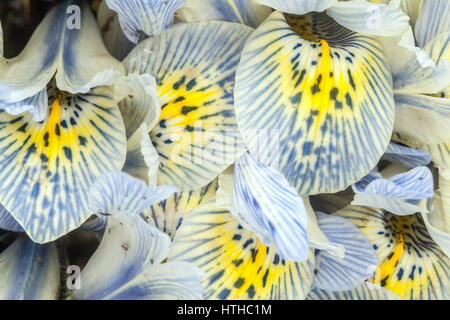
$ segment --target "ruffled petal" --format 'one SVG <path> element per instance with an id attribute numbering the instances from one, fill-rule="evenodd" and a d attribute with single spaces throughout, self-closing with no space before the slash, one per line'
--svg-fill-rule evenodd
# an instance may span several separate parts
<path id="1" fill-rule="evenodd" d="M 158 185 L 174 185 L 185 191 L 195 190 L 208 184 L 222 171 L 237 159 L 245 150 L 236 124 L 233 107 L 233 89 L 235 72 L 244 43 L 251 31 L 249 27 L 240 24 L 224 22 L 197 22 L 177 25 L 163 32 L 160 36 L 148 39 L 131 52 L 124 62 L 129 73 L 147 74 L 154 75 L 157 80 L 159 99 L 162 109 L 159 122 L 150 132 L 151 139 L 159 154 L 160 162 Z"/>
<path id="2" fill-rule="evenodd" d="M 244 229 L 230 213 L 215 206 L 216 199 L 212 198 L 197 209 L 186 215 L 183 222 L 176 235 L 169 256 L 168 261 L 176 260 L 190 262 L 202 269 L 206 273 L 203 279 L 204 299 L 303 299 L 309 291 L 312 283 L 314 264 L 314 258 L 311 250 L 308 261 L 302 263 L 283 260 L 274 246 L 267 247 L 262 244 L 255 234 Z"/>
<path id="3" fill-rule="evenodd" d="M 420 214 L 405 216 L 399 216 L 388 213 L 384 213 L 379 209 L 354 206 L 350 206 L 335 213 L 335 215 L 345 218 L 360 228 L 372 244 L 377 253 L 380 263 L 372 280 L 376 284 L 395 293 L 402 299 L 415 299 L 426 300 L 449 299 L 450 269 L 450 260 L 429 235 Z"/>
<path id="4" fill-rule="evenodd" d="M 382 36 L 393 36 L 398 34 L 403 30 L 408 27 L 408 16 L 399 8 L 401 0 L 390 0 L 387 4 L 381 3 L 374 3 L 363 0 L 354 0 L 350 1 L 339 1 L 326 11 L 332 17 L 340 24 L 351 30 L 361 33 Z"/>
<path id="5" fill-rule="evenodd" d="M 378 163 L 390 140 L 394 119 L 394 103 L 392 93 L 392 79 L 379 45 L 375 39 L 344 29 L 324 14 L 313 14 L 305 16 L 287 16 L 288 21 L 280 12 L 274 12 L 251 36 L 245 47 L 237 73 L 235 96 L 235 107 L 239 127 L 250 152 L 255 156 L 269 152 L 265 145 L 257 139 L 259 132 L 266 132 L 279 140 L 279 170 L 284 174 L 291 185 L 296 187 L 301 195 L 337 192 L 362 178 Z M 309 27 L 311 23 L 321 26 L 320 30 Z M 266 157 L 258 157 L 259 162 Z"/>
<path id="6" fill-rule="evenodd" d="M 402 215 L 409 215 L 418 212 L 426 212 L 426 210 L 420 206 L 420 201 L 426 199 L 432 198 L 433 194 L 433 176 L 428 168 L 423 166 L 414 168 L 407 172 L 398 174 L 388 179 L 385 179 L 379 176 L 375 176 L 371 174 L 352 186 L 355 193 L 355 198 L 351 204 L 356 205 L 367 206 L 381 208 L 395 214 Z"/>
<path id="7" fill-rule="evenodd" d="M 246 153 L 237 160 L 235 165 L 234 188 L 234 201 L 236 217 L 244 227 L 257 234 L 263 243 L 268 247 L 273 243 L 282 258 L 293 261 L 304 261 L 308 258 L 309 250 L 308 240 L 306 231 L 308 222 L 306 210 L 302 199 L 294 188 L 290 187 L 285 177 L 280 173 L 255 161 L 251 155 Z"/>
<path id="8" fill-rule="evenodd" d="M 202 300 L 202 293 L 201 280 L 204 274 L 201 270 L 191 264 L 184 262 L 171 262 L 160 265 L 155 265 L 150 268 L 112 294 L 107 297 L 109 299 L 128 300 Z"/>
<path id="9" fill-rule="evenodd" d="M 392 292 L 381 287 L 368 283 L 364 283 L 358 287 L 351 290 L 345 291 L 335 292 L 323 290 L 317 288 L 313 288 L 306 298 L 306 300 L 399 300 L 398 296 Z"/>
<path id="10" fill-rule="evenodd" d="M 58 300 L 60 281 L 60 270 L 57 250 L 54 243 L 45 245 L 41 245 L 34 243 L 24 235 L 15 240 L 5 251 L 0 254 L 0 269 L 2 270 L 0 274 L 0 300 Z"/>
<path id="11" fill-rule="evenodd" d="M 159 156 L 149 137 L 148 130 L 146 124 L 143 124 L 139 130 L 128 140 L 127 149 L 127 158 L 124 166 L 123 171 L 137 178 L 146 182 L 151 187 L 155 187 L 157 184 L 157 175 L 159 168 Z"/>
<path id="12" fill-rule="evenodd" d="M 156 36 L 172 24 L 175 11 L 186 4 L 186 0 L 130 0 L 106 0 L 106 4 L 113 10 L 117 12 L 119 17 L 119 21 L 123 31 L 129 40 L 136 44 L 141 38 L 138 31 L 142 31 L 149 36 Z"/>
<path id="13" fill-rule="evenodd" d="M 92 186 L 89 191 L 91 208 L 92 212 L 103 215 L 110 215 L 114 216 L 123 215 L 137 215 L 151 205 L 165 199 L 175 192 L 176 188 L 167 186 L 150 188 L 141 180 L 134 178 L 123 172 L 108 172 L 98 178 Z"/>
<path id="14" fill-rule="evenodd" d="M 118 217 L 114 216 L 108 219 L 108 225 L 101 242 L 94 254 L 90 259 L 80 275 L 82 282 L 81 289 L 73 291 L 73 295 L 75 299 L 103 299 L 114 298 L 114 294 L 119 291 L 130 282 L 155 264 L 159 264 L 162 260 L 166 258 L 169 251 L 170 238 L 155 228 L 149 225 L 139 216 L 122 215 Z"/>
<path id="15" fill-rule="evenodd" d="M 419 166 L 424 166 L 428 165 L 431 161 L 431 155 L 427 151 L 411 148 L 394 143 L 390 143 L 384 155 L 383 156 L 383 160 L 389 161 L 400 165 L 407 168 L 413 168 Z"/>
<path id="16" fill-rule="evenodd" d="M 43 121 L 47 114 L 48 102 L 47 87 L 46 87 L 34 95 L 21 101 L 10 103 L 6 103 L 0 100 L 0 110 L 4 110 L 8 113 L 12 115 L 19 115 L 25 112 L 30 112 L 33 116 L 33 121 L 38 122 Z"/>
<path id="17" fill-rule="evenodd" d="M 34 122 L 29 114 L 12 116 L 0 110 L 0 177 L 2 184 L 0 191 L 0 201 L 4 206 L 22 226 L 33 241 L 41 243 L 51 241 L 73 230 L 82 224 L 90 215 L 88 204 L 88 189 L 97 177 L 106 172 L 120 170 L 124 164 L 126 149 L 125 131 L 118 107 L 114 102 L 112 90 L 108 86 L 95 89 L 88 94 L 74 96 L 56 95 L 55 89 L 48 95 L 53 104 L 48 110 L 46 120 L 41 123 Z"/>
<path id="18" fill-rule="evenodd" d="M 324 251 L 319 251 L 316 255 L 316 268 L 314 280 L 314 286 L 322 290 L 337 291 L 342 291 L 354 289 L 363 283 L 363 281 L 371 277 L 378 263 L 378 258 L 374 249 L 366 237 L 356 226 L 342 218 L 325 214 L 318 212 L 318 221 L 321 229 L 331 242 L 343 245 L 345 249 L 345 254 L 344 258 L 335 257 Z"/>
<path id="19" fill-rule="evenodd" d="M 182 224 L 185 216 L 210 199 L 215 196 L 217 187 L 217 178 L 212 182 L 204 187 L 194 191 L 187 191 L 175 193 L 172 196 L 153 205 L 149 208 L 144 210 L 143 214 L 148 223 L 152 224 L 160 230 L 167 234 L 173 239 L 178 229 Z"/>
<path id="20" fill-rule="evenodd" d="M 268 7 L 260 4 L 253 0 L 187 0 L 186 5 L 177 11 L 177 16 L 181 21 L 190 22 L 196 21 L 217 20 L 242 23 L 255 28 L 261 24 L 265 20 L 272 10 Z"/>
<path id="21" fill-rule="evenodd" d="M 125 124 L 127 135 L 127 139 L 130 139 L 143 124 L 146 124 L 149 130 L 153 128 L 159 120 L 161 112 L 161 108 L 158 97 L 156 81 L 153 76 L 146 74 L 136 75 L 138 74 L 129 74 L 129 75 L 119 80 L 116 84 L 115 89 L 118 100 L 122 100 L 119 104 L 120 110 Z"/>

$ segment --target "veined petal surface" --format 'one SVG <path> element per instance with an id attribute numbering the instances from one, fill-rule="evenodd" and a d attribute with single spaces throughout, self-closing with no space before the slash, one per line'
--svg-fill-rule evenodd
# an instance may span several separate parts
<path id="1" fill-rule="evenodd" d="M 389 143 L 394 121 L 394 106 L 391 76 L 379 44 L 374 38 L 355 33 L 340 26 L 325 14 L 316 13 L 304 16 L 284 16 L 279 12 L 274 12 L 251 36 L 244 49 L 237 74 L 235 94 L 235 107 L 239 127 L 251 154 L 265 153 L 265 145 L 255 145 L 255 140 L 259 131 L 275 132 L 279 139 L 279 169 L 301 195 L 336 192 L 344 189 L 364 176 L 375 166 Z"/>
<path id="2" fill-rule="evenodd" d="M 24 231 L 22 227 L 20 225 L 6 209 L 0 204 L 0 229 L 16 232 L 22 232 Z"/>
<path id="3" fill-rule="evenodd" d="M 165 199 L 175 192 L 176 188 L 168 186 L 154 187 L 148 187 L 144 182 L 129 175 L 123 172 L 109 172 L 99 177 L 90 188 L 89 192 L 91 208 L 93 213 L 116 216 L 121 215 L 139 215 L 146 207 Z"/>
<path id="4" fill-rule="evenodd" d="M 155 36 L 159 34 L 165 29 L 172 24 L 175 11 L 186 4 L 186 0 L 106 0 L 106 4 L 113 10 L 117 12 L 119 16 L 119 21 L 123 31 L 129 40 L 136 44 L 141 39 L 137 31 L 142 31 L 149 36 Z"/>
<path id="5" fill-rule="evenodd" d="M 217 208 L 215 204 L 216 199 L 212 198 L 197 209 L 186 215 L 183 222 L 177 232 L 169 256 L 168 261 L 177 260 L 190 262 L 202 269 L 206 273 L 203 279 L 204 299 L 303 299 L 310 290 L 312 283 L 314 264 L 314 257 L 311 249 L 308 261 L 299 263 L 282 259 L 274 246 L 267 247 L 261 243 L 256 234 L 244 229 L 228 211 Z"/>
<path id="6" fill-rule="evenodd" d="M 423 2 L 420 10 L 419 17 L 415 25 L 414 33 L 419 46 L 423 48 L 428 42 L 441 33 L 445 32 L 449 32 L 450 28 L 450 2 L 446 0 L 428 0 Z"/>
<path id="7" fill-rule="evenodd" d="M 359 286 L 365 280 L 373 276 L 373 272 L 378 264 L 378 258 L 374 249 L 364 234 L 353 224 L 340 217 L 333 216 L 318 212 L 318 220 L 320 228 L 332 243 L 336 243 L 344 246 L 346 255 L 342 258 L 334 256 L 325 251 L 319 251 L 316 254 L 316 270 L 314 280 L 314 287 L 324 290 L 335 291 L 340 291 L 351 290 Z"/>
<path id="8" fill-rule="evenodd" d="M 108 224 L 101 242 L 99 246 L 81 273 L 81 277 L 83 284 L 80 290 L 74 291 L 74 299 L 106 299 L 112 296 L 122 287 L 137 277 L 148 268 L 155 264 L 161 263 L 167 256 L 169 249 L 170 241 L 169 237 L 148 224 L 138 215 L 123 215 L 119 216 L 113 216 L 108 219 Z"/>
<path id="9" fill-rule="evenodd" d="M 153 225 L 163 232 L 169 235 L 173 239 L 178 229 L 182 224 L 186 215 L 216 195 L 217 183 L 217 179 L 216 179 L 205 187 L 192 191 L 184 191 L 175 193 L 166 199 L 154 204 L 143 211 L 143 215 L 149 224 Z"/>
<path id="10" fill-rule="evenodd" d="M 269 7 L 259 4 L 257 0 L 187 0 L 186 5 L 177 11 L 177 16 L 181 21 L 190 22 L 196 21 L 215 20 L 234 22 L 242 23 L 255 28 L 259 26 L 267 17 L 272 11 Z"/>
<path id="11" fill-rule="evenodd" d="M 383 160 L 389 161 L 403 166 L 407 168 L 413 168 L 419 166 L 423 166 L 428 165 L 431 161 L 431 155 L 426 151 L 412 148 L 404 146 L 391 142 L 388 147 L 383 156 Z"/>
<path id="12" fill-rule="evenodd" d="M 419 205 L 421 200 L 430 199 L 433 195 L 433 176 L 428 168 L 423 166 L 414 168 L 407 172 L 398 174 L 388 179 L 379 176 L 375 177 L 371 174 L 352 186 L 355 196 L 352 204 L 355 205 L 375 207 L 383 209 L 398 215 L 409 215 L 418 212 L 426 213 L 426 210 Z"/>
<path id="13" fill-rule="evenodd" d="M 2 271 L 0 274 L 0 300 L 55 300 L 58 298 L 60 282 L 60 270 L 57 249 L 54 243 L 51 244 L 41 245 L 34 243 L 24 235 L 20 235 L 7 249 L 0 254 L 0 268 Z"/>
<path id="14" fill-rule="evenodd" d="M 51 102 L 45 122 L 35 123 L 29 114 L 12 116 L 0 110 L 0 178 L 2 182 L 0 189 L 0 201 L 19 223 L 33 240 L 40 243 L 52 241 L 78 227 L 89 217 L 88 190 L 95 178 L 108 171 L 120 170 L 124 164 L 126 149 L 125 131 L 118 107 L 114 101 L 112 89 L 105 87 L 99 87 L 86 94 L 73 96 L 60 94 L 55 90 L 48 95 Z"/>
<path id="15" fill-rule="evenodd" d="M 376 284 L 395 293 L 402 299 L 413 299 L 426 300 L 449 299 L 450 274 L 449 269 L 450 260 L 431 238 L 425 226 L 420 214 L 405 216 L 399 216 L 388 213 L 384 213 L 379 209 L 355 206 L 350 206 L 336 212 L 335 215 L 345 218 L 360 228 L 372 244 L 377 253 L 380 263 L 375 272 L 373 280 Z"/>
<path id="16" fill-rule="evenodd" d="M 266 246 L 274 245 L 282 258 L 286 260 L 297 261 L 304 261 L 308 259 L 309 249 L 307 234 L 307 228 L 308 220 L 305 206 L 302 199 L 294 188 L 290 187 L 285 177 L 280 173 L 269 167 L 257 162 L 248 152 L 236 160 L 234 180 L 234 201 L 236 216 L 243 226 L 256 234 Z"/>
<path id="17" fill-rule="evenodd" d="M 338 3 L 338 0 L 285 0 L 256 0 L 260 3 L 271 7 L 277 10 L 285 13 L 296 14 L 300 15 L 315 11 L 316 12 L 321 12 L 325 10 Z"/>
<path id="18" fill-rule="evenodd" d="M 306 298 L 306 300 L 399 300 L 398 296 L 392 292 L 383 288 L 370 283 L 365 283 L 351 290 L 337 292 L 322 290 L 317 288 L 313 288 Z"/>
<path id="19" fill-rule="evenodd" d="M 174 185 L 185 191 L 196 190 L 206 185 L 216 178 L 218 174 L 230 165 L 245 151 L 235 119 L 233 93 L 235 73 L 243 46 L 252 29 L 241 24 L 226 22 L 199 22 L 176 25 L 156 37 L 148 39 L 137 46 L 124 61 L 128 73 L 147 74 L 154 75 L 157 81 L 157 89 L 162 110 L 158 124 L 150 132 L 151 139 L 160 156 L 160 167 L 157 180 L 159 185 Z"/>

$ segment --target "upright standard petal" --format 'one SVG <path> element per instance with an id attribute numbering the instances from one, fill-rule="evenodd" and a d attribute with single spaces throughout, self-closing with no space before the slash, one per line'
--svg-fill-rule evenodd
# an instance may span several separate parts
<path id="1" fill-rule="evenodd" d="M 398 174 L 390 178 L 386 179 L 380 176 L 375 176 L 371 174 L 367 176 L 357 183 L 352 186 L 355 193 L 355 197 L 352 203 L 354 205 L 377 207 L 398 215 L 409 215 L 418 212 L 426 213 L 426 210 L 419 205 L 421 200 L 429 199 L 433 197 L 433 177 L 430 171 L 427 167 L 417 167 L 407 172 Z"/>
<path id="2" fill-rule="evenodd" d="M 52 103 L 45 121 L 41 123 L 34 122 L 29 114 L 12 116 L 0 110 L 0 178 L 2 182 L 0 190 L 0 201 L 20 224 L 34 241 L 41 243 L 51 241 L 67 233 L 81 225 L 90 215 L 88 203 L 88 189 L 97 177 L 106 172 L 120 170 L 124 164 L 126 149 L 125 131 L 118 107 L 114 101 L 112 89 L 106 87 L 99 87 L 87 94 L 75 96 L 60 94 L 55 90 L 50 91 L 49 98 Z"/>
<path id="3" fill-rule="evenodd" d="M 255 28 L 259 26 L 267 17 L 272 11 L 269 7 L 262 5 L 256 0 L 187 0 L 186 5 L 177 11 L 177 17 L 182 21 L 191 22 L 196 21 L 217 20 L 242 23 Z"/>
<path id="4" fill-rule="evenodd" d="M 58 300 L 60 281 L 60 270 L 57 249 L 54 243 L 45 245 L 41 245 L 34 243 L 23 234 L 16 240 L 4 251 L 0 255 L 0 268 L 2 271 L 0 274 L 0 300 Z"/>
<path id="5" fill-rule="evenodd" d="M 234 202 L 236 218 L 240 221 L 242 225 L 258 235 L 264 245 L 269 246 L 273 243 L 282 259 L 294 261 L 304 261 L 308 259 L 309 249 L 307 234 L 307 228 L 308 220 L 305 206 L 302 199 L 294 188 L 290 187 L 285 177 L 280 173 L 256 161 L 250 154 L 246 153 L 237 160 L 235 165 L 234 188 Z"/>
<path id="6" fill-rule="evenodd" d="M 314 257 L 311 250 L 308 262 L 293 262 L 282 259 L 273 244 L 268 247 L 262 244 L 255 234 L 244 229 L 228 211 L 216 208 L 216 199 L 212 198 L 197 209 L 186 215 L 183 222 L 176 235 L 169 256 L 168 261 L 176 260 L 190 262 L 199 267 L 206 273 L 202 281 L 205 299 L 303 299 L 309 291 L 312 283 L 314 264 Z"/>
<path id="7" fill-rule="evenodd" d="M 98 178 L 89 190 L 91 209 L 93 213 L 116 216 L 123 215 L 130 215 L 128 216 L 138 215 L 146 208 L 153 204 L 165 199 L 175 192 L 176 188 L 167 186 L 151 188 L 146 185 L 143 181 L 132 177 L 125 173 L 121 172 L 108 172 Z"/>
<path id="8" fill-rule="evenodd" d="M 123 31 L 129 40 L 137 44 L 141 37 L 137 31 L 142 31 L 149 36 L 156 36 L 172 24 L 175 11 L 186 4 L 186 0 L 106 0 L 106 4 L 113 10 L 117 12 L 119 16 L 119 21 Z"/>
<path id="9" fill-rule="evenodd" d="M 174 185 L 185 191 L 195 190 L 206 185 L 216 178 L 218 174 L 236 160 L 245 151 L 236 123 L 233 105 L 233 93 L 235 72 L 242 48 L 252 29 L 241 24 L 224 22 L 197 22 L 177 25 L 167 30 L 157 37 L 148 39 L 140 44 L 124 61 L 128 73 L 147 74 L 154 75 L 157 80 L 157 89 L 162 109 L 159 122 L 150 132 L 151 139 L 160 156 L 160 165 L 158 180 L 158 185 Z"/>
<path id="10" fill-rule="evenodd" d="M 380 263 L 376 270 L 372 281 L 376 284 L 395 293 L 402 299 L 417 299 L 424 300 L 449 298 L 450 275 L 449 268 L 450 260 L 439 247 L 430 237 L 424 224 L 420 214 L 405 216 L 399 216 L 388 213 L 384 213 L 379 209 L 354 206 L 350 206 L 335 213 L 335 215 L 345 218 L 360 228 L 372 244 L 377 253 Z"/>
<path id="11" fill-rule="evenodd" d="M 380 45 L 374 38 L 355 33 L 339 25 L 325 14 L 316 13 L 304 16 L 284 16 L 279 12 L 274 12 L 251 36 L 244 49 L 237 74 L 235 94 L 235 107 L 239 127 L 252 154 L 267 152 L 264 145 L 255 145 L 254 141 L 259 131 L 276 132 L 279 136 L 279 168 L 291 184 L 296 187 L 301 195 L 336 192 L 359 180 L 375 166 L 389 143 L 394 121 L 394 106 L 391 75 L 385 61 Z"/>
<path id="12" fill-rule="evenodd" d="M 356 226 L 342 218 L 325 214 L 318 212 L 318 220 L 320 228 L 332 243 L 343 245 L 345 249 L 345 256 L 342 258 L 334 256 L 325 251 L 318 251 L 316 254 L 316 268 L 314 280 L 314 287 L 324 290 L 335 291 L 342 291 L 351 290 L 358 287 L 367 279 L 373 276 L 373 272 L 378 264 L 378 258 L 374 249 L 366 237 Z"/>

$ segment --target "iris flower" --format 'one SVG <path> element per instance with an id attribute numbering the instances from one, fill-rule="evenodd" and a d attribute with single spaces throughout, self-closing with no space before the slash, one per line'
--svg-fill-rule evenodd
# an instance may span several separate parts
<path id="1" fill-rule="evenodd" d="M 187 299 L 369 299 L 448 299 L 450 238 L 449 111 L 448 98 L 450 58 L 448 50 L 450 11 L 449 1 L 348 0 L 105 0 L 100 6 L 96 22 L 85 1 L 68 0 L 48 13 L 19 57 L 0 60 L 0 228 L 20 233 L 0 233 L 0 240 L 10 245 L 0 255 L 0 297 L 15 299 Z M 82 288 L 59 291 L 63 236 L 76 229 L 94 233 L 101 241 L 81 273 Z M 81 7 L 81 21 L 70 14 Z"/>

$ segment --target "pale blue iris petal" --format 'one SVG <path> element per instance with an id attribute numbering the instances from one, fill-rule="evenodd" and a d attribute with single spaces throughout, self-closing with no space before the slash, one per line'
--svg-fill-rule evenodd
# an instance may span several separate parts
<path id="1" fill-rule="evenodd" d="M 321 12 L 329 8 L 334 5 L 339 1 L 335 0 L 276 0 L 256 0 L 260 3 L 271 7 L 279 11 L 286 13 L 296 14 L 300 15 L 315 11 L 317 12 Z"/>
<path id="2" fill-rule="evenodd" d="M 165 199 L 176 191 L 176 188 L 167 186 L 150 188 L 141 180 L 134 178 L 123 172 L 110 172 L 99 177 L 95 183 L 91 186 L 90 191 L 91 210 L 95 213 L 110 215 L 135 215 L 141 213 L 147 207 Z"/>
<path id="3" fill-rule="evenodd" d="M 80 229 L 86 231 L 90 231 L 95 232 L 104 230 L 106 227 L 108 222 L 108 218 L 107 216 L 99 215 L 94 215 L 90 219 L 80 226 Z"/>
<path id="4" fill-rule="evenodd" d="M 4 57 L 3 56 L 3 33 L 1 23 L 0 21 L 0 58 Z"/>
<path id="5" fill-rule="evenodd" d="M 408 26 L 409 17 L 399 8 L 399 0 L 392 0 L 387 4 L 377 4 L 362 0 L 356 0 L 352 1 L 343 1 L 339 2 L 328 10 L 328 14 L 336 20 L 340 24 L 351 30 L 362 33 L 383 36 L 392 36 L 398 34 Z"/>
<path id="6" fill-rule="evenodd" d="M 95 87 L 114 84 L 124 73 L 124 68 L 119 61 L 115 59 L 110 55 L 105 47 L 95 19 L 86 1 L 80 5 L 81 13 L 81 22 L 79 27 L 71 28 L 64 26 L 64 37 L 59 41 L 62 41 L 61 59 L 56 76 L 56 80 L 58 88 L 73 94 L 80 93 L 86 93 L 91 89 Z M 66 1 L 66 5 L 70 5 L 73 1 Z M 69 8 L 63 5 L 63 9 Z M 70 16 L 66 19 L 69 20 Z"/>
<path id="7" fill-rule="evenodd" d="M 57 68 L 57 64 L 61 46 L 59 42 L 62 38 L 63 34 L 65 19 L 65 9 L 61 6 L 54 9 L 48 14 L 37 28 L 23 51 L 16 57 L 12 59 L 2 59 L 0 62 L 0 98 L 3 104 L 18 102 L 35 95 L 46 87 L 53 76 Z"/>
<path id="8" fill-rule="evenodd" d="M 24 112 L 30 112 L 33 116 L 33 120 L 37 122 L 43 121 L 47 113 L 48 103 L 47 88 L 45 88 L 36 94 L 32 96 L 21 101 L 10 103 L 6 103 L 0 100 L 0 109 L 4 110 L 8 113 L 12 115 L 18 115 Z"/>
<path id="9" fill-rule="evenodd" d="M 335 292 L 323 290 L 317 288 L 313 288 L 310 292 L 306 298 L 306 300 L 400 300 L 400 298 L 395 294 L 393 292 L 378 286 L 373 285 L 370 283 L 364 283 L 358 287 L 351 290 L 345 291 Z"/>
<path id="10" fill-rule="evenodd" d="M 111 217 L 108 222 L 102 241 L 94 254 L 90 259 L 84 269 L 81 275 L 82 283 L 81 289 L 74 291 L 74 299 L 102 299 L 106 298 L 137 277 L 149 267 L 153 264 L 158 264 L 168 255 L 170 242 L 170 238 L 154 227 L 149 225 L 139 215 L 131 216 L 122 215 L 117 217 Z"/>
<path id="11" fill-rule="evenodd" d="M 399 215 L 405 215 L 412 214 L 416 212 L 423 212 L 423 209 L 418 205 L 421 200 L 433 197 L 433 178 L 429 168 L 423 167 L 417 167 L 407 172 L 396 175 L 388 179 L 380 178 L 374 180 L 367 184 L 363 181 L 355 184 L 352 187 L 356 195 L 352 204 L 357 205 L 377 207 Z"/>
<path id="12" fill-rule="evenodd" d="M 303 201 L 294 188 L 290 187 L 284 176 L 280 173 L 255 161 L 251 155 L 247 153 L 238 159 L 235 165 L 234 192 L 234 201 L 237 217 L 245 226 L 258 235 L 263 243 L 267 245 L 274 243 L 283 258 L 292 261 L 306 261 L 308 254 L 308 241 L 306 231 L 308 221 L 305 207 Z"/>
<path id="13" fill-rule="evenodd" d="M 343 259 L 332 255 L 324 251 L 319 251 L 316 255 L 316 265 L 317 273 L 314 279 L 314 286 L 320 289 L 334 291 L 339 291 L 350 290 L 361 284 L 365 280 L 371 277 L 378 263 L 378 259 L 376 253 L 371 244 L 362 232 L 356 226 L 342 218 L 325 214 L 318 212 L 317 216 L 320 228 L 331 242 L 343 245 L 345 249 L 345 255 Z"/>
<path id="14" fill-rule="evenodd" d="M 216 20 L 242 23 L 255 28 L 270 15 L 271 9 L 252 0 L 187 0 L 186 5 L 177 11 L 177 17 L 182 21 L 190 22 L 195 21 Z"/>
<path id="15" fill-rule="evenodd" d="M 428 0 L 424 1 L 420 11 L 419 17 L 415 25 L 415 34 L 417 42 L 420 47 L 424 47 L 427 43 L 442 32 L 448 32 L 450 29 L 450 2 L 447 0 Z"/>
<path id="16" fill-rule="evenodd" d="M 405 137 L 409 141 L 408 145 L 411 143 L 418 146 L 423 145 L 434 145 L 442 143 L 448 143 L 450 140 L 450 130 L 448 130 L 450 122 L 450 99 L 446 99 L 418 94 L 394 94 L 396 106 L 396 112 L 394 129 L 400 136 Z"/>
<path id="17" fill-rule="evenodd" d="M 59 265 L 57 250 L 54 243 L 45 245 L 41 245 L 34 243 L 24 235 L 21 236 L 4 251 L 0 254 L 0 300 L 29 300 L 52 299 L 57 299 L 60 284 Z"/>
<path id="18" fill-rule="evenodd" d="M 149 36 L 154 36 L 159 34 L 165 29 L 172 24 L 175 11 L 186 4 L 186 0 L 106 0 L 106 4 L 113 10 L 117 12 L 119 16 L 119 21 L 125 34 L 130 41 L 137 43 L 140 38 L 138 31 L 142 31 Z"/>
<path id="19" fill-rule="evenodd" d="M 403 166 L 407 168 L 413 168 L 419 166 L 423 166 L 428 165 L 431 161 L 431 155 L 426 151 L 421 150 L 412 148 L 394 143 L 390 143 L 384 155 L 383 154 L 383 159 Z"/>
<path id="20" fill-rule="evenodd" d="M 31 111 L 31 105 L 36 110 L 32 112 L 37 122 L 44 117 L 48 104 L 42 92 L 55 74 L 58 88 L 71 93 L 86 93 L 93 87 L 113 84 L 124 72 L 123 67 L 120 62 L 111 57 L 104 46 L 94 17 L 87 3 L 73 0 L 66 0 L 60 5 L 51 10 L 37 28 L 24 50 L 16 58 L 0 60 L 0 93 L 1 105 L 10 107 L 1 107 L 12 114 L 17 114 L 24 111 Z M 80 24 L 77 25 L 76 15 L 80 12 L 72 8 L 81 9 Z M 24 100 L 25 106 L 23 103 L 13 104 Z"/>
<path id="21" fill-rule="evenodd" d="M 198 300 L 202 299 L 202 293 L 201 280 L 204 274 L 200 269 L 189 263 L 176 261 L 154 266 L 149 268 L 140 275 L 118 290 L 106 298 L 108 299 L 127 300 Z"/>
<path id="22" fill-rule="evenodd" d="M 17 232 L 22 232 L 24 231 L 22 227 L 20 225 L 6 209 L 0 204 L 0 229 Z"/>

